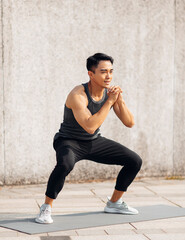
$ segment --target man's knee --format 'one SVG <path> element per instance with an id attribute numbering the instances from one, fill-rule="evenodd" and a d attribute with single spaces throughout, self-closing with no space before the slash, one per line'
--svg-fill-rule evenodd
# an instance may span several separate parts
<path id="1" fill-rule="evenodd" d="M 136 172 L 140 172 L 139 171 L 141 168 L 142 164 L 142 160 L 141 158 L 137 153 L 133 152 L 132 153 L 129 157 L 128 165 L 125 165 L 125 167 L 129 167 L 127 168 L 131 169 Z"/>
<path id="2" fill-rule="evenodd" d="M 56 169 L 57 167 L 60 172 L 61 173 L 62 173 L 66 176 L 71 172 L 74 167 L 74 163 L 71 161 L 64 161 L 63 163 L 59 164 L 56 165 Z"/>
<path id="3" fill-rule="evenodd" d="M 63 151 L 57 153 L 57 163 L 56 167 L 60 172 L 65 174 L 66 177 L 74 167 L 75 163 L 75 159 L 73 151 L 70 149 L 65 147 L 65 148 L 60 149 Z"/>
<path id="4" fill-rule="evenodd" d="M 142 160 L 140 156 L 136 153 L 135 154 L 134 161 L 135 165 L 134 163 L 135 167 L 135 168 L 138 172 L 141 168 L 142 164 Z"/>

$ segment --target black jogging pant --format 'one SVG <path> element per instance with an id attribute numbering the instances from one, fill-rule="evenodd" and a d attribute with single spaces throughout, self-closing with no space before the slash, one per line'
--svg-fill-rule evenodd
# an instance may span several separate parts
<path id="1" fill-rule="evenodd" d="M 49 178 L 47 186 L 46 195 L 47 196 L 55 200 L 58 194 L 62 190 L 64 183 L 66 177 L 74 167 L 75 163 L 83 159 L 91 160 L 95 162 L 100 163 L 114 165 L 119 165 L 123 166 L 118 174 L 116 182 L 115 189 L 121 191 L 127 191 L 127 187 L 131 184 L 140 169 L 142 164 L 142 160 L 138 154 L 134 152 L 122 145 L 114 141 L 101 136 L 99 136 L 93 140 L 80 140 L 61 138 L 60 137 L 53 142 L 53 146 L 56 152 L 56 157 L 57 163 Z"/>

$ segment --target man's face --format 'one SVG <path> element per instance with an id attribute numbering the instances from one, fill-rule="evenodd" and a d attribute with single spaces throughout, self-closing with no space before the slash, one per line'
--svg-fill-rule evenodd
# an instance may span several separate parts
<path id="1" fill-rule="evenodd" d="M 91 80 L 95 82 L 98 85 L 104 88 L 109 88 L 110 86 L 111 81 L 113 76 L 113 67 L 111 62 L 106 60 L 107 61 L 101 60 L 103 61 L 100 61 L 97 67 L 97 69 L 96 67 L 93 74 L 91 71 Z"/>

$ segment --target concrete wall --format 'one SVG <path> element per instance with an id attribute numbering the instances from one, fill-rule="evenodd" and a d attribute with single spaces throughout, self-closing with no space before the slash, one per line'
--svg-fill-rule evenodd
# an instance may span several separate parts
<path id="1" fill-rule="evenodd" d="M 174 126 L 173 130 L 174 134 L 174 146 L 173 150 L 174 158 L 174 174 L 181 174 L 181 175 L 185 174 L 185 0 L 181 1 L 177 0 L 176 3 L 176 21 L 175 34 L 176 38 L 175 47 L 175 57 L 174 62 L 175 60 L 174 87 L 174 120 L 173 118 Z"/>
<path id="2" fill-rule="evenodd" d="M 104 52 L 114 57 L 115 61 L 114 83 L 120 85 L 123 89 L 123 94 L 126 104 L 134 115 L 136 124 L 132 129 L 126 128 L 115 116 L 112 110 L 102 127 L 102 135 L 120 142 L 138 153 L 143 159 L 143 166 L 138 176 L 158 176 L 185 175 L 185 110 L 184 80 L 185 36 L 185 0 L 179 0 L 88 0 L 38 0 L 31 1 L 1 0 L 1 54 L 0 71 L 1 75 L 0 90 L 0 181 L 6 184 L 46 182 L 55 164 L 55 154 L 52 144 L 54 134 L 58 131 L 63 117 L 63 108 L 67 94 L 74 86 L 89 81 L 85 65 L 87 57 L 97 52 Z M 80 161 L 76 166 L 72 173 L 68 176 L 67 180 L 79 180 L 116 177 L 120 167 L 101 165 L 88 161 Z"/>

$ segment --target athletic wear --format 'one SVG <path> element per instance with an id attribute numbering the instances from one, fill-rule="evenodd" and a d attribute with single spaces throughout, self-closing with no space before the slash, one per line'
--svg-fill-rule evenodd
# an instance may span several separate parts
<path id="1" fill-rule="evenodd" d="M 95 134 L 90 134 L 83 129 L 78 123 L 75 118 L 73 114 L 72 109 L 69 109 L 65 104 L 64 111 L 64 117 L 63 122 L 60 127 L 59 132 L 55 135 L 54 139 L 56 139 L 61 136 L 62 137 L 75 139 L 84 140 L 91 140 L 97 138 L 97 137 L 99 134 L 100 129 L 99 128 L 93 133 Z M 99 111 L 106 101 L 108 97 L 107 93 L 107 89 L 104 89 L 104 93 L 102 99 L 99 101 L 94 101 L 91 96 L 89 92 L 88 83 L 82 84 L 84 87 L 84 89 L 88 99 L 88 105 L 87 107 L 91 113 L 93 115 Z"/>
<path id="2" fill-rule="evenodd" d="M 130 185 L 139 171 L 142 163 L 142 161 L 138 154 L 127 148 L 119 143 L 101 136 L 98 136 L 96 139 L 87 141 L 71 139 L 59 138 L 53 142 L 53 146 L 56 152 L 57 164 L 54 169 L 50 176 L 48 183 L 46 192 L 46 196 L 55 199 L 63 187 L 64 183 L 66 177 L 74 167 L 75 163 L 83 159 L 87 159 L 99 163 L 114 165 L 119 165 L 123 166 L 120 171 L 117 178 L 115 189 L 121 191 L 126 191 L 128 186 Z M 91 169 L 88 170 L 91 171 Z"/>
<path id="3" fill-rule="evenodd" d="M 110 202 L 112 201 L 108 200 L 107 204 L 104 209 L 104 212 L 109 213 L 118 213 L 132 215 L 138 214 L 138 210 L 135 209 L 129 206 L 124 202 L 123 203 L 121 197 L 119 200 L 115 202 Z"/>
<path id="4" fill-rule="evenodd" d="M 46 224 L 53 223 L 53 219 L 51 217 L 51 206 L 48 204 L 43 204 L 40 209 L 40 213 L 35 220 L 37 223 L 42 223 Z"/>
<path id="5" fill-rule="evenodd" d="M 64 116 L 64 120 L 58 133 L 56 133 L 54 138 L 53 145 L 56 152 L 56 157 L 57 163 L 49 178 L 46 192 L 46 196 L 55 199 L 60 191 L 62 190 L 66 177 L 74 167 L 75 163 L 83 159 L 87 159 L 98 163 L 123 166 L 120 171 L 117 178 L 116 182 L 115 189 L 121 191 L 127 191 L 128 187 L 134 179 L 141 167 L 142 161 L 138 154 L 129 149 L 122 145 L 114 141 L 101 136 L 98 128 L 94 134 L 87 133 L 77 122 L 74 117 L 72 110 L 65 106 Z M 88 83 L 83 84 L 85 93 L 86 93 L 88 100 L 88 108 L 92 114 L 92 115 L 99 111 L 108 98 L 107 89 L 104 89 L 104 93 L 102 99 L 97 102 L 93 100 L 89 92 Z"/>

